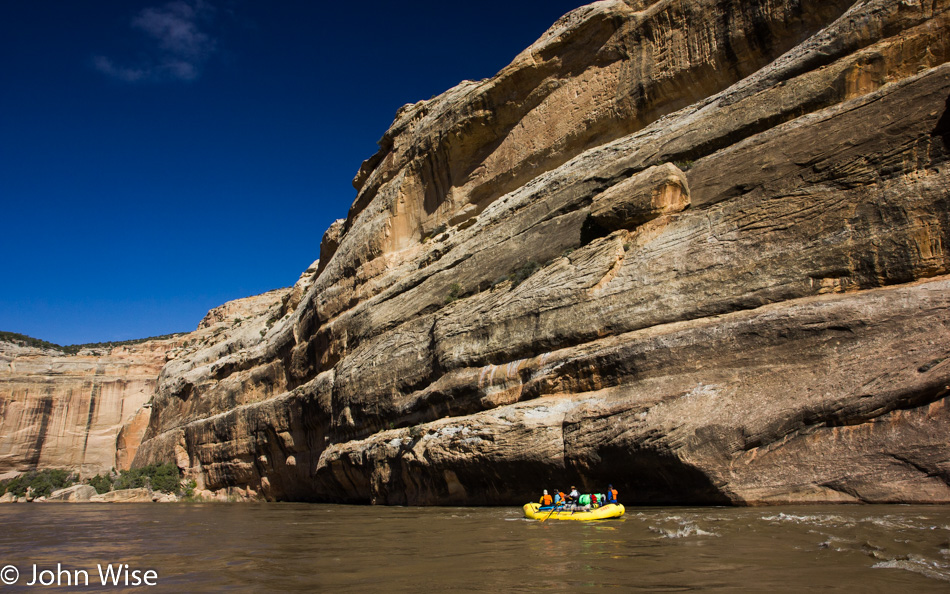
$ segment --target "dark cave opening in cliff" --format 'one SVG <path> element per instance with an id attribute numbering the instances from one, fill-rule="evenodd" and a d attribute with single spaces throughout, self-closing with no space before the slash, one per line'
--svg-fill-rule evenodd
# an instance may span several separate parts
<path id="1" fill-rule="evenodd" d="M 605 446 L 598 451 L 600 461 L 593 465 L 580 461 L 573 461 L 580 481 L 586 489 L 605 490 L 610 483 L 620 492 L 620 501 L 625 505 L 730 505 L 735 503 L 715 485 L 706 474 L 695 467 L 670 454 L 651 450 L 635 450 L 620 446 Z"/>

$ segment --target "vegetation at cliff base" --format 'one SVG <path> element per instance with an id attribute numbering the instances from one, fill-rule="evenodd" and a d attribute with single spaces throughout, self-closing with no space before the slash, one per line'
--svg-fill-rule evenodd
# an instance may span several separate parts
<path id="1" fill-rule="evenodd" d="M 171 493 L 179 491 L 180 483 L 180 476 L 178 467 L 173 462 L 160 465 L 150 465 L 140 468 L 122 471 L 114 485 L 115 490 L 148 487 L 153 490 Z"/>
<path id="2" fill-rule="evenodd" d="M 109 475 L 103 476 L 98 474 L 88 480 L 89 485 L 94 487 L 99 495 L 112 490 L 113 480 Z"/>
<path id="3" fill-rule="evenodd" d="M 178 468 L 173 462 L 159 465 L 150 465 L 139 468 L 124 470 L 117 474 L 104 475 L 97 475 L 89 479 L 87 483 L 95 488 L 101 494 L 113 490 L 120 490 L 138 488 L 149 488 L 154 491 L 159 491 L 169 493 L 175 493 L 180 491 L 180 473 Z"/>
<path id="4" fill-rule="evenodd" d="M 138 488 L 148 488 L 154 491 L 179 494 L 183 491 L 179 469 L 173 462 L 159 465 L 150 465 L 117 473 L 98 474 L 81 482 L 78 475 L 62 469 L 46 469 L 39 471 L 30 471 L 11 479 L 0 481 L 0 494 L 9 492 L 18 497 L 27 496 L 27 490 L 31 489 L 32 496 L 41 497 L 50 495 L 53 491 L 81 483 L 87 484 L 95 488 L 98 494 L 103 494 L 113 490 L 120 490 Z M 196 485 L 191 480 L 184 490 L 186 494 L 192 494 Z"/>
<path id="5" fill-rule="evenodd" d="M 54 491 L 72 485 L 78 481 L 78 476 L 65 470 L 57 469 L 47 469 L 40 471 L 30 471 L 11 479 L 0 481 L 0 489 L 4 493 L 10 492 L 17 497 L 25 497 L 28 489 L 32 489 L 32 495 L 36 497 L 47 496 Z"/>

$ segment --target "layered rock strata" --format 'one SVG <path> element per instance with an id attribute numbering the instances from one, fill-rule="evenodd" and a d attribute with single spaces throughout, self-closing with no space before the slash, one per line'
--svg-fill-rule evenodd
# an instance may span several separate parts
<path id="1" fill-rule="evenodd" d="M 20 348 L 8 343 L 0 343 L 0 476 L 13 476 L 21 472 L 43 468 L 61 468 L 74 471 L 85 477 L 108 471 L 116 466 L 116 437 L 123 425 L 147 404 L 154 392 L 159 371 L 166 362 L 166 353 L 177 340 L 165 339 L 100 351 L 87 350 L 77 355 L 67 355 L 62 352 Z M 135 447 L 143 435 L 141 431 L 135 440 Z"/>
<path id="2" fill-rule="evenodd" d="M 326 232 L 311 286 L 285 302 L 271 327 L 239 344 L 223 342 L 164 366 L 136 464 L 174 460 L 205 489 L 253 497 L 404 504 L 520 504 L 538 488 L 575 483 L 590 491 L 611 480 L 631 503 L 950 502 L 947 397 L 950 386 L 950 202 L 948 194 L 950 1 L 606 1 L 573 10 L 492 79 L 465 82 L 435 98 L 404 107 L 354 181 L 358 193 L 347 218 Z"/>
<path id="3" fill-rule="evenodd" d="M 225 352 L 238 352 L 249 344 L 260 342 L 276 320 L 285 314 L 285 304 L 311 282 L 315 264 L 296 286 L 226 303 L 208 313 L 193 333 L 110 348 L 89 348 L 73 356 L 51 349 L 26 348 L 0 341 L 0 477 L 10 477 L 25 471 L 49 468 L 67 469 L 85 477 L 129 468 L 148 425 L 152 400 L 163 368 L 188 369 L 206 359 L 216 360 Z"/>

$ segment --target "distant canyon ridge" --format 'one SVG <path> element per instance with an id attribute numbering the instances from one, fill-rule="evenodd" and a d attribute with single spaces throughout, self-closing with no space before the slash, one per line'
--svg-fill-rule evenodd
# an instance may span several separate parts
<path id="1" fill-rule="evenodd" d="M 950 0 L 604 0 L 571 11 L 490 80 L 466 81 L 432 99 L 404 106 L 354 179 L 356 197 L 346 219 L 335 222 L 320 240 L 319 257 L 294 286 L 216 307 L 191 334 L 74 355 L 10 344 L 0 345 L 0 474 L 39 468 L 70 468 L 85 474 L 173 460 L 204 494 L 255 499 L 422 505 L 522 504 L 542 488 L 618 486 L 624 504 L 760 504 L 834 502 L 950 502 L 950 34 Z"/>

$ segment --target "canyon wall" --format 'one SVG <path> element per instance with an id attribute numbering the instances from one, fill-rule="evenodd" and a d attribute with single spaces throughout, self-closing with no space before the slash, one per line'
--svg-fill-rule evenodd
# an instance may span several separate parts
<path id="1" fill-rule="evenodd" d="M 51 468 L 65 469 L 86 477 L 130 468 L 149 421 L 152 401 L 162 369 L 180 359 L 193 360 L 209 350 L 219 356 L 222 351 L 239 350 L 252 334 L 257 341 L 274 321 L 294 292 L 301 293 L 316 267 L 292 289 L 282 289 L 227 303 L 210 311 L 195 332 L 108 348 L 86 348 L 73 356 L 55 349 L 31 348 L 0 340 L 0 478 L 8 478 L 26 471 Z"/>
<path id="2" fill-rule="evenodd" d="M 159 372 L 166 361 L 166 354 L 178 340 L 164 339 L 108 349 L 91 349 L 72 355 L 49 349 L 28 348 L 0 341 L 0 477 L 7 478 L 25 471 L 47 468 L 62 468 L 76 472 L 85 477 L 108 472 L 113 468 L 127 468 L 145 429 L 140 420 L 149 414 L 146 408 L 154 392 Z M 125 434 L 127 455 L 116 461 L 116 438 L 125 423 L 131 423 Z M 138 428 L 133 422 L 137 414 L 139 421 Z"/>
<path id="3" fill-rule="evenodd" d="M 521 504 L 543 489 L 575 484 L 587 491 L 617 485 L 625 503 L 950 502 L 950 200 L 947 163 L 950 146 L 950 2 L 899 0 L 605 0 L 571 11 L 492 79 L 464 82 L 437 97 L 403 107 L 353 181 L 357 194 L 348 216 L 328 229 L 308 281 L 233 338 L 221 337 L 164 365 L 134 465 L 173 460 L 208 491 L 255 498 L 400 504 Z"/>

